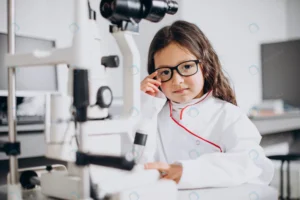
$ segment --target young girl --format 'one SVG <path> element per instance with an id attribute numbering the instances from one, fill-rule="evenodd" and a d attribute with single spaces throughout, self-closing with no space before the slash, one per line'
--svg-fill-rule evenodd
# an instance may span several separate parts
<path id="1" fill-rule="evenodd" d="M 263 150 L 260 145 L 261 136 L 257 129 L 237 105 L 235 95 L 222 71 L 218 57 L 209 41 L 196 25 L 183 21 L 176 21 L 171 26 L 167 26 L 158 31 L 151 43 L 148 56 L 148 76 L 141 82 L 142 98 L 142 111 L 146 117 L 156 120 L 157 136 L 157 144 L 154 162 L 144 164 L 146 169 L 156 169 L 160 171 L 162 178 L 174 180 L 180 188 L 226 187 L 239 185 L 245 183 L 269 184 L 273 177 L 274 169 L 270 160 L 266 158 Z"/>

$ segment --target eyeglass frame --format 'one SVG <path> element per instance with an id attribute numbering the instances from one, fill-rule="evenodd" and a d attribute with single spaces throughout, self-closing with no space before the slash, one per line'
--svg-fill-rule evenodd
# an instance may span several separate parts
<path id="1" fill-rule="evenodd" d="M 170 79 L 169 79 L 165 81 L 160 81 L 162 82 L 166 82 L 172 79 L 174 73 L 172 72 L 175 70 L 176 70 L 178 74 L 184 77 L 187 77 L 195 75 L 199 70 L 198 67 L 199 67 L 198 64 L 202 61 L 198 59 L 194 60 L 190 60 L 184 61 L 173 67 L 161 67 L 154 70 L 154 72 L 160 69 L 165 68 L 169 69 L 171 70 L 171 74 Z M 196 63 L 197 67 L 197 68 L 196 72 L 190 75 L 182 75 L 179 71 L 178 67 L 182 64 L 188 62 L 192 62 L 192 61 Z"/>

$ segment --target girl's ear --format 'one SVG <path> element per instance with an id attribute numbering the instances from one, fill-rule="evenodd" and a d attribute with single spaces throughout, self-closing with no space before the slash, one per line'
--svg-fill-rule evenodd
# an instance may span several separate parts
<path id="1" fill-rule="evenodd" d="M 199 63 L 199 66 L 202 73 L 204 73 L 204 64 L 203 63 Z"/>
<path id="2" fill-rule="evenodd" d="M 201 61 L 199 64 L 200 69 L 203 69 L 203 63 Z"/>

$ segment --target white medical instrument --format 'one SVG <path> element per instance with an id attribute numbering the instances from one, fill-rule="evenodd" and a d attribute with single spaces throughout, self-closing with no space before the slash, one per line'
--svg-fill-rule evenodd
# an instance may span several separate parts
<path id="1" fill-rule="evenodd" d="M 138 170 L 135 159 L 123 155 L 120 151 L 113 155 L 97 154 L 90 149 L 94 144 L 92 138 L 108 135 L 127 134 L 131 142 L 136 145 L 135 149 L 139 149 L 146 144 L 147 133 L 137 132 L 135 140 L 130 135 L 138 130 L 139 123 L 142 119 L 138 117 L 131 117 L 131 113 L 140 109 L 140 74 L 132 74 L 132 68 L 140 66 L 140 55 L 133 38 L 134 34 L 138 33 L 139 23 L 143 18 L 153 22 L 158 22 L 167 14 L 176 14 L 179 5 L 174 1 L 158 0 L 102 0 L 99 6 L 101 15 L 110 21 L 110 33 L 114 36 L 123 56 L 123 65 L 124 69 L 123 78 L 123 89 L 126 93 L 123 100 L 123 113 L 121 119 L 111 119 L 108 113 L 108 109 L 113 101 L 112 91 L 103 79 L 106 67 L 119 67 L 119 56 L 104 56 L 92 54 L 102 46 L 95 39 L 96 29 L 96 11 L 91 8 L 89 0 L 73 0 L 75 7 L 75 23 L 81 29 L 74 35 L 71 47 L 46 51 L 38 51 L 22 54 L 15 54 L 15 33 L 13 23 L 15 19 L 15 0 L 8 0 L 8 53 L 5 57 L 5 64 L 8 68 L 8 96 L 9 142 L 0 142 L 0 150 L 9 156 L 8 195 L 8 200 L 22 200 L 22 190 L 40 188 L 41 192 L 45 197 L 71 200 L 76 199 L 84 200 L 97 199 L 103 199 L 120 200 L 124 198 L 123 192 L 131 188 L 139 188 L 146 200 L 147 192 L 155 193 L 155 191 L 163 189 L 164 192 L 158 193 L 156 199 L 176 199 L 177 186 L 171 181 L 158 181 L 159 172 Z M 16 106 L 16 68 L 30 66 L 55 65 L 58 64 L 67 64 L 69 71 L 68 94 L 52 94 L 46 95 L 45 135 L 47 144 L 46 157 L 69 162 L 67 168 L 63 166 L 50 166 L 23 170 L 19 171 L 17 157 L 20 153 L 20 144 L 17 140 L 16 123 Z M 91 176 L 90 165 L 104 166 L 98 170 L 100 176 L 109 173 L 116 176 L 116 180 L 104 181 L 99 185 L 95 183 L 96 172 Z M 132 182 L 139 177 L 145 177 L 137 182 Z M 122 141 L 118 140 L 117 145 L 122 145 Z"/>

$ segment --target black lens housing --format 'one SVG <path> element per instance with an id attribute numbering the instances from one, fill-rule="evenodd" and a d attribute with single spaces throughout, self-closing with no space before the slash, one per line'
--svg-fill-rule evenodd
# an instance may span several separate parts
<path id="1" fill-rule="evenodd" d="M 178 9 L 178 5 L 176 1 L 156 0 L 102 0 L 100 4 L 100 12 L 103 17 L 109 20 L 114 24 L 119 24 L 123 21 L 139 23 L 143 19 L 153 22 L 158 22 L 162 20 L 166 14 L 172 14 L 172 15 L 176 13 Z"/>

